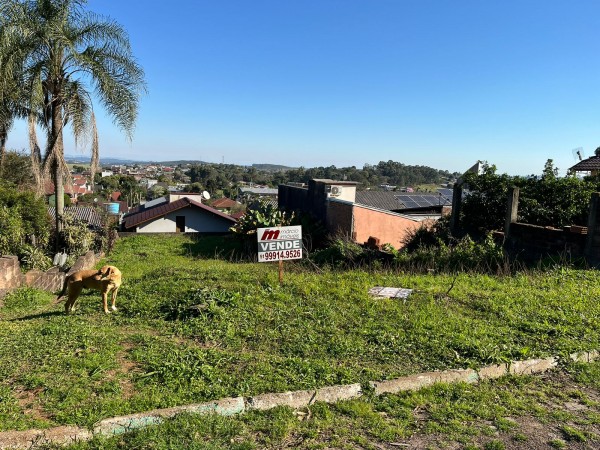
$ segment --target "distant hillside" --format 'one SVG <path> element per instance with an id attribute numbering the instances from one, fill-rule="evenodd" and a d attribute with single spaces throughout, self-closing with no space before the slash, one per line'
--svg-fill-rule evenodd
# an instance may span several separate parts
<path id="1" fill-rule="evenodd" d="M 270 164 L 262 163 L 264 164 L 252 164 L 252 167 L 258 170 L 261 170 L 271 172 L 276 172 L 290 170 L 294 168 L 292 167 L 282 165 Z"/>
<path id="2" fill-rule="evenodd" d="M 113 165 L 143 164 L 149 163 L 140 161 L 124 159 L 115 158 L 107 157 L 109 158 L 101 157 L 100 160 L 100 164 Z M 65 159 L 68 163 L 72 164 L 83 163 L 90 163 L 90 155 L 65 155 Z"/>

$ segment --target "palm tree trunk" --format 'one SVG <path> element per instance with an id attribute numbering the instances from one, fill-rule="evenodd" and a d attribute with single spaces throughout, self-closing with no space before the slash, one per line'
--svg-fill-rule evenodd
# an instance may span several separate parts
<path id="1" fill-rule="evenodd" d="M 8 133 L 7 132 L 6 127 L 2 126 L 0 126 L 0 175 L 2 174 L 4 163 L 7 138 Z"/>
<path id="2" fill-rule="evenodd" d="M 63 119 L 62 114 L 62 107 L 54 102 L 52 108 L 52 117 L 50 143 L 48 151 L 52 152 L 53 156 L 52 161 L 52 174 L 55 190 L 55 209 L 56 213 L 55 218 L 55 229 L 56 235 L 55 244 L 57 253 L 60 248 L 60 241 L 59 237 L 64 225 L 64 204 L 63 161 L 63 146 L 62 123 Z"/>

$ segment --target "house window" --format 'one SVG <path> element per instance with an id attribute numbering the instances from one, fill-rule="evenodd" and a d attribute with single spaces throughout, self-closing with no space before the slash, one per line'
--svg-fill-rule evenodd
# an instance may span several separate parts
<path id="1" fill-rule="evenodd" d="M 176 216 L 176 232 L 185 232 L 185 216 Z"/>

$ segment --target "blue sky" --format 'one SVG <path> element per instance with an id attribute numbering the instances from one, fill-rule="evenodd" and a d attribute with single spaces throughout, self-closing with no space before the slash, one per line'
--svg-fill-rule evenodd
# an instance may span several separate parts
<path id="1" fill-rule="evenodd" d="M 180 0 L 168 2 L 88 0 L 88 9 L 114 19 L 128 30 L 135 55 L 145 70 L 149 93 L 142 99 L 135 135 L 131 144 L 98 106 L 101 155 L 143 160 L 193 159 L 240 164 L 269 163 L 297 166 L 358 166 L 390 160 L 462 172 L 479 159 L 495 164 L 500 172 L 515 174 L 541 173 L 545 161 L 551 157 L 562 173 L 575 162 L 571 150 L 581 146 L 589 157 L 600 144 L 600 3 L 593 1 L 553 1 L 307 0 Z M 20 123 L 9 137 L 8 148 L 26 148 L 26 128 Z M 76 154 L 71 142 L 67 141 L 66 154 Z"/>

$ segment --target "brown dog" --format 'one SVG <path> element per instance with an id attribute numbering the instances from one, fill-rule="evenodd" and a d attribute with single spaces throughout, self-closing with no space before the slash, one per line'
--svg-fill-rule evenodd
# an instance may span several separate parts
<path id="1" fill-rule="evenodd" d="M 62 298 L 68 290 L 68 298 L 65 304 L 65 312 L 68 313 L 74 310 L 74 305 L 83 288 L 91 288 L 101 291 L 104 310 L 105 313 L 109 313 L 107 301 L 108 294 L 112 289 L 112 310 L 117 310 L 115 304 L 118 290 L 121 284 L 121 273 L 119 269 L 114 266 L 107 265 L 98 270 L 82 270 L 75 272 L 67 277 L 62 291 L 56 299 L 55 304 Z"/>

